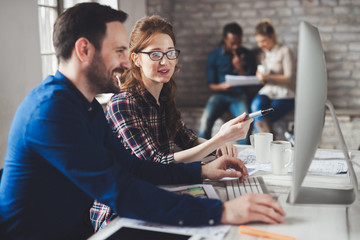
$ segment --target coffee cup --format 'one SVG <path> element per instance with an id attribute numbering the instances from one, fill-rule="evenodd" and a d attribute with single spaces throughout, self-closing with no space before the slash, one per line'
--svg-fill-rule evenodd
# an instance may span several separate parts
<path id="1" fill-rule="evenodd" d="M 291 143 L 287 141 L 272 141 L 270 145 L 271 159 L 272 173 L 278 175 L 286 174 L 288 173 L 288 169 L 293 160 L 293 151 L 291 147 Z"/>
<path id="2" fill-rule="evenodd" d="M 255 134 L 250 136 L 250 141 L 255 150 L 256 162 L 261 163 L 270 163 L 270 144 L 273 140 L 273 134 L 271 133 L 257 133 Z"/>

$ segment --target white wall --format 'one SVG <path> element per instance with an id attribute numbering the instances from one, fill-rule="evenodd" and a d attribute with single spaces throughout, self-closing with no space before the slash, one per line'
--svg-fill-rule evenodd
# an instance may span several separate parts
<path id="1" fill-rule="evenodd" d="M 1 34 L 0 47 L 0 135 L 0 167 L 3 167 L 6 152 L 8 132 L 15 112 L 18 106 L 31 89 L 33 89 L 41 80 L 41 65 L 40 48 L 38 26 L 38 12 L 36 0 L 0 0 L 0 30 Z"/>
<path id="2" fill-rule="evenodd" d="M 41 68 L 40 45 L 38 25 L 38 9 L 36 0 L 0 0 L 0 30 L 1 34 L 0 47 L 0 138 L 0 167 L 3 167 L 7 144 L 8 133 L 15 111 L 24 98 L 34 87 L 40 83 L 42 79 Z M 123 0 L 119 0 L 119 8 L 130 15 L 125 25 L 129 33 L 137 20 L 146 15 L 146 0 L 139 0 L 133 1 Z"/>

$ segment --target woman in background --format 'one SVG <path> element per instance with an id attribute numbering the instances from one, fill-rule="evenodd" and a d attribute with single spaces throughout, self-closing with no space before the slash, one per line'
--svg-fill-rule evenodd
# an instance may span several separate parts
<path id="1" fill-rule="evenodd" d="M 289 47 L 278 43 L 274 27 L 269 20 L 264 20 L 255 26 L 255 37 L 258 45 L 262 51 L 258 58 L 259 66 L 258 64 L 257 76 L 263 86 L 251 103 L 251 111 L 253 112 L 270 108 L 274 108 L 275 111 L 270 114 L 254 119 L 254 127 L 256 132 L 272 132 L 272 123 L 278 120 L 294 109 L 294 100 L 295 94 L 294 90 L 295 84 L 295 64 L 293 54 Z"/>
<path id="2" fill-rule="evenodd" d="M 178 70 L 177 64 L 180 51 L 175 48 L 175 38 L 171 24 L 159 16 L 141 18 L 136 24 L 130 36 L 129 53 L 131 65 L 130 69 L 124 72 L 120 78 L 121 86 L 121 92 L 111 98 L 106 110 L 106 116 L 113 131 L 122 142 L 127 149 L 141 159 L 167 164 L 172 162 L 179 163 L 186 163 L 201 160 L 217 149 L 217 156 L 232 157 L 237 157 L 237 148 L 228 142 L 245 138 L 252 120 L 243 122 L 246 113 L 225 123 L 214 137 L 208 140 L 199 137 L 191 130 L 187 128 L 181 119 L 180 113 L 175 106 L 176 85 L 172 75 Z M 96 202 L 90 211 L 93 224 L 96 230 L 105 225 L 114 215 L 110 208 L 100 203 Z M 245 180 L 247 172 L 245 168 L 241 180 Z M 185 150 L 175 152 L 175 145 Z"/>

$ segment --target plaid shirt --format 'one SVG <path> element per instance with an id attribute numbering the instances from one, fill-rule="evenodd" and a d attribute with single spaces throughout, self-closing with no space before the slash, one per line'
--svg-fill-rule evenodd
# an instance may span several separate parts
<path id="1" fill-rule="evenodd" d="M 140 93 L 135 93 L 123 92 L 113 97 L 107 106 L 106 113 L 107 119 L 111 127 L 118 137 L 123 142 L 124 146 L 139 158 L 153 161 L 168 164 L 174 161 L 175 144 L 184 149 L 192 147 L 198 136 L 192 131 L 186 127 L 182 120 L 176 135 L 174 141 L 169 140 L 168 131 L 165 122 L 165 111 L 164 104 L 165 98 L 160 96 L 160 106 L 156 103 L 156 99 L 146 90 Z M 91 221 L 96 231 L 107 225 L 116 215 L 109 207 L 99 202 L 95 201 L 93 206 L 90 211 L 90 215 Z"/>
<path id="2" fill-rule="evenodd" d="M 174 141 L 169 140 L 168 130 L 165 123 L 165 116 L 164 97 L 160 96 L 160 107 L 156 102 L 155 98 L 146 90 L 139 93 L 135 93 L 123 92 L 113 97 L 107 107 L 106 114 L 110 126 L 124 144 L 125 148 L 129 149 L 133 153 L 139 158 L 167 164 L 174 161 L 175 144 L 183 149 L 187 149 L 193 146 L 197 136 L 193 131 L 185 127 L 183 121 L 178 128 Z"/>

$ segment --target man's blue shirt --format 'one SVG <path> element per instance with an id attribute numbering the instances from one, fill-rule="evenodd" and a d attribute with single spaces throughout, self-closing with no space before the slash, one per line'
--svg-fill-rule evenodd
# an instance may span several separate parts
<path id="1" fill-rule="evenodd" d="M 236 75 L 234 66 L 232 64 L 232 55 L 225 52 L 223 46 L 220 46 L 210 53 L 207 59 L 206 72 L 207 70 L 207 81 L 208 85 L 211 84 L 219 84 L 225 82 L 225 75 L 229 74 L 230 75 Z M 250 51 L 244 47 L 240 47 L 237 51 L 244 55 L 244 59 L 243 60 L 245 64 L 245 70 L 247 75 L 255 75 L 256 70 L 256 66 L 255 59 Z M 244 93 L 243 87 L 234 87 L 227 92 L 231 93 L 235 93 L 240 94 Z"/>
<path id="2" fill-rule="evenodd" d="M 141 160 L 130 154 L 113 134 L 106 121 L 101 105 L 95 99 L 91 104 L 65 76 L 58 71 L 55 76 L 50 76 L 29 94 L 17 110 L 9 134 L 8 146 L 3 175 L 0 184 L 0 239 L 85 239 L 93 233 L 89 218 L 89 210 L 95 199 L 113 208 L 121 216 L 171 224 L 206 225 L 212 219 L 218 225 L 222 212 L 222 205 L 219 200 L 201 199 L 188 196 L 182 196 L 157 188 L 153 184 L 201 183 L 201 166 L 199 162 L 190 164 L 173 164 L 165 165 Z"/>

